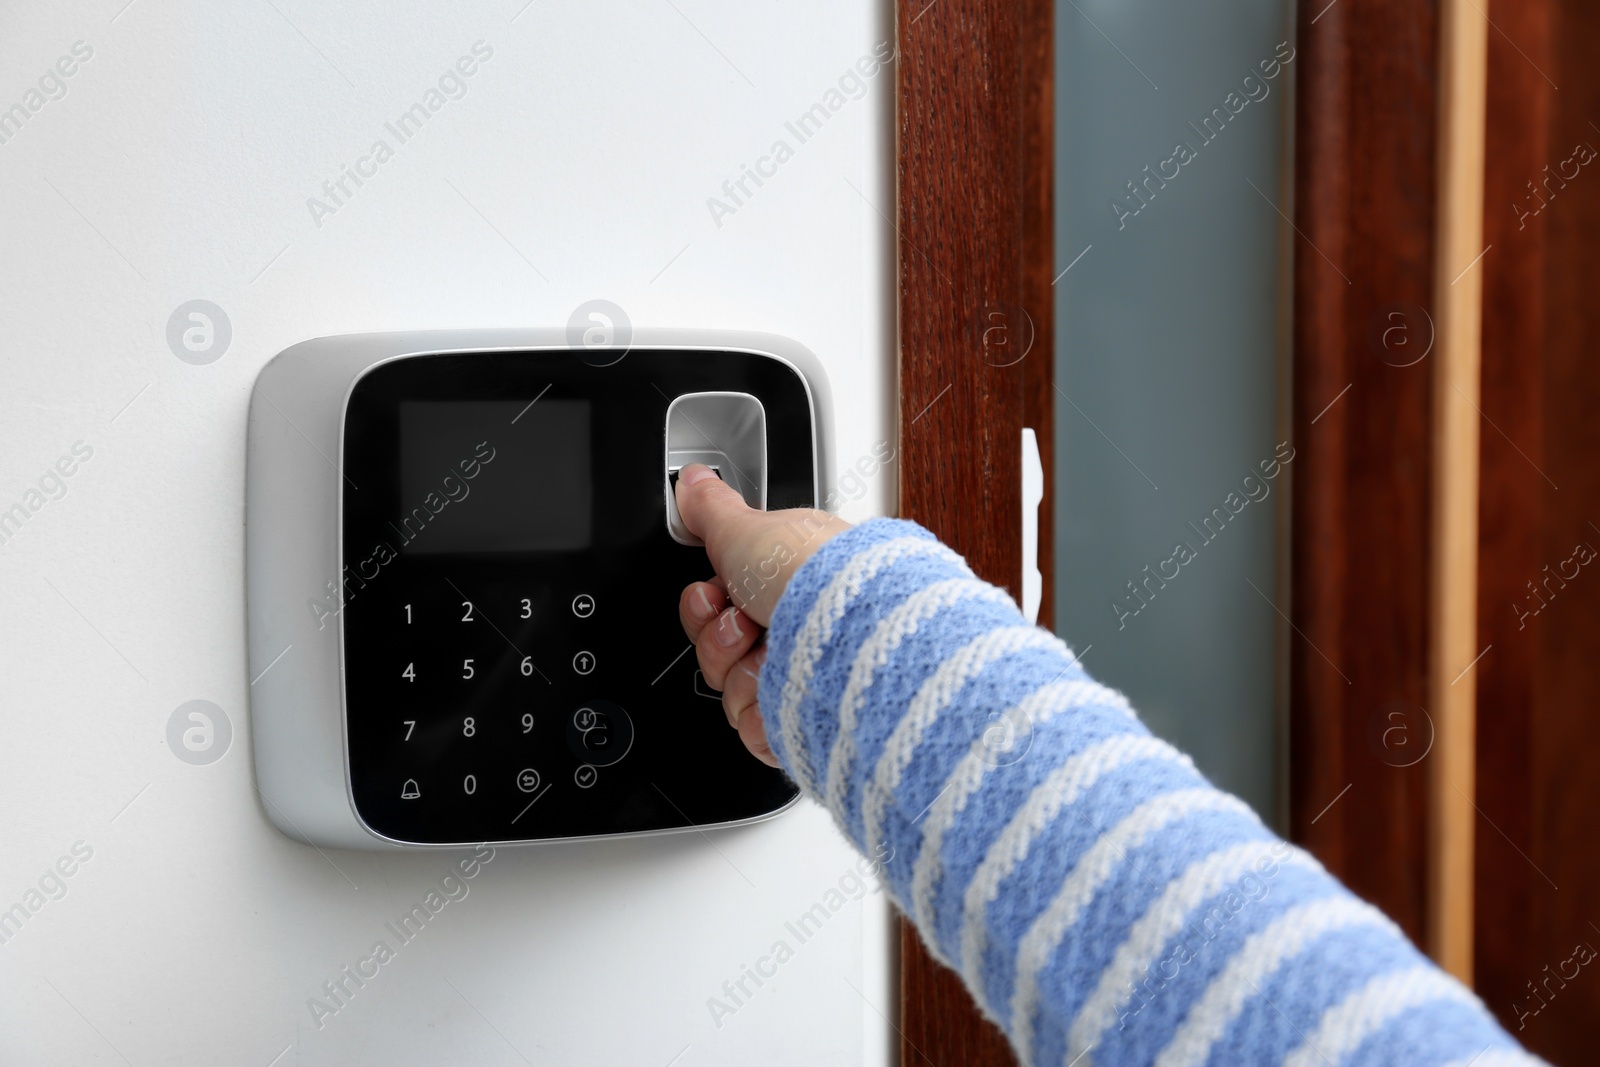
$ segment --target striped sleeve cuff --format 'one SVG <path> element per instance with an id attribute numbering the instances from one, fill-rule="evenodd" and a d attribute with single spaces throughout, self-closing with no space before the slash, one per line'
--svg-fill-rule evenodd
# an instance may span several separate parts
<path id="1" fill-rule="evenodd" d="M 1242 801 L 1210 786 L 1186 756 L 1148 732 L 1120 693 L 1094 682 L 1059 638 L 1026 622 L 1007 593 L 976 578 L 963 560 L 914 522 L 875 518 L 829 540 L 798 570 L 775 608 L 758 695 L 769 742 L 784 770 L 829 812 L 858 849 L 882 859 L 887 887 L 936 957 L 961 974 L 983 1012 L 1006 1032 L 1025 1064 L 1156 1064 L 1162 1067 L 1280 1063 L 1303 1067 L 1382 1064 L 1532 1063 L 1468 990 L 1429 963 L 1380 912 L 1349 894 L 1306 853 L 1275 838 Z"/>

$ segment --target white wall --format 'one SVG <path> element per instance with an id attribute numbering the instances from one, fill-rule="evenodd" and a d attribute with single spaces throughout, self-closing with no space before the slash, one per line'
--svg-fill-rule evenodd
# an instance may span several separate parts
<path id="1" fill-rule="evenodd" d="M 807 344 L 828 366 L 837 406 L 835 458 L 843 468 L 892 435 L 892 232 L 875 209 L 892 212 L 892 67 L 802 145 L 784 124 L 827 96 L 843 72 L 890 35 L 887 4 L 821 0 L 800 6 L 673 0 L 324 5 L 301 0 L 230 3 L 113 0 L 92 5 L 30 4 L 0 16 L 0 109 L 12 105 L 81 40 L 93 52 L 0 148 L 0 507 L 39 505 L 0 549 L 0 906 L 40 904 L 0 948 L 0 1063 L 267 1064 L 880 1063 L 890 1048 L 889 933 L 881 895 L 850 903 L 805 945 L 784 929 L 850 870 L 855 857 L 816 806 L 740 831 L 588 845 L 499 850 L 469 888 L 319 1029 L 306 1003 L 443 876 L 455 854 L 318 853 L 273 831 L 252 788 L 242 574 L 245 414 L 254 376 L 277 351 L 312 335 L 444 327 L 563 325 L 576 305 L 599 296 L 619 303 L 638 324 L 770 330 Z M 181 763 L 166 745 L 168 717 L 193 698 L 217 703 L 234 728 L 227 754 L 206 767 Z M 180 361 L 165 340 L 168 315 L 191 298 L 216 302 L 232 324 L 231 346 L 208 366 Z M 384 129 L 479 40 L 494 53 L 405 145 Z M 781 938 L 797 951 L 754 1000 L 715 1026 L 706 1001 Z M 782 138 L 794 157 L 719 226 L 706 201 Z M 395 155 L 317 226 L 306 201 L 383 137 Z M 893 499 L 893 467 L 869 479 L 843 511 L 853 519 L 886 512 Z M 54 500 L 28 492 L 79 441 L 93 450 Z M 63 856 L 65 896 L 28 895 Z"/>

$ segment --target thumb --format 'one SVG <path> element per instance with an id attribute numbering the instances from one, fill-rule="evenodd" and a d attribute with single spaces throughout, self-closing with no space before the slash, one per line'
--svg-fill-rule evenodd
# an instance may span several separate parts
<path id="1" fill-rule="evenodd" d="M 795 571 L 823 543 L 850 527 L 848 523 L 827 512 L 806 507 L 768 512 L 749 507 L 740 493 L 704 464 L 688 464 L 680 472 L 676 489 L 677 505 L 685 526 L 703 541 L 711 564 L 722 580 L 730 601 L 759 625 L 767 625 L 776 604 Z"/>
<path id="2" fill-rule="evenodd" d="M 695 463 L 685 466 L 680 472 L 676 489 L 677 505 L 685 526 L 704 542 L 713 567 L 720 573 L 728 551 L 752 518 L 764 514 L 749 506 L 739 492 L 722 480 L 708 465 Z"/>

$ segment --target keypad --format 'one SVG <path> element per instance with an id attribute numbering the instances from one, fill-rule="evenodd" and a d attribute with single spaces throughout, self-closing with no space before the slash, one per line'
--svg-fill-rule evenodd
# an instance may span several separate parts
<path id="1" fill-rule="evenodd" d="M 382 694 L 380 718 L 364 724 L 382 740 L 368 749 L 377 767 L 386 767 L 396 796 L 434 814 L 473 822 L 483 805 L 511 805 L 507 826 L 544 825 L 530 811 L 555 782 L 583 779 L 592 790 L 606 775 L 578 772 L 580 765 L 611 769 L 626 760 L 633 743 L 633 722 L 621 704 L 605 698 L 607 677 L 600 667 L 600 649 L 623 651 L 617 638 L 627 630 L 610 624 L 593 592 L 518 581 L 459 582 L 443 576 L 430 588 L 405 589 L 386 597 L 394 643 L 388 654 L 362 662 L 362 681 Z"/>

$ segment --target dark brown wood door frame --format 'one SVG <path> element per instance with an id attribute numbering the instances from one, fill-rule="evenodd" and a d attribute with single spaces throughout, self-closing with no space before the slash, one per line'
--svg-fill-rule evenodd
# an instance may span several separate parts
<path id="1" fill-rule="evenodd" d="M 1476 960 L 1479 993 L 1512 1033 L 1556 1064 L 1593 1062 L 1600 1003 L 1600 981 L 1588 981 L 1577 946 L 1600 950 L 1600 788 L 1592 768 L 1600 747 L 1600 665 L 1600 580 L 1581 559 L 1600 547 L 1600 367 L 1595 360 L 1600 320 L 1594 297 L 1600 259 L 1600 75 L 1592 59 L 1600 38 L 1600 12 L 1590 0 L 1525 0 L 1491 6 L 1497 31 L 1489 39 L 1485 230 L 1483 344 L 1483 435 L 1478 629 L 1486 653 L 1477 669 L 1478 775 Z"/>
<path id="2" fill-rule="evenodd" d="M 1321 3 L 1300 4 L 1295 171 L 1297 241 L 1294 270 L 1294 483 L 1291 615 L 1299 637 L 1291 646 L 1291 834 L 1420 942 L 1425 926 L 1427 765 L 1415 756 L 1427 748 L 1428 573 L 1432 368 L 1385 347 L 1384 331 L 1397 324 L 1422 337 L 1434 286 L 1435 144 L 1438 8 L 1423 0 L 1344 0 L 1311 25 Z"/>
<path id="3" fill-rule="evenodd" d="M 1021 598 L 1021 429 L 1035 429 L 1045 469 L 1046 498 L 1039 510 L 1039 565 L 1044 576 L 1040 623 L 1051 626 L 1053 343 L 1051 281 L 1053 261 L 1053 3 L 1049 0 L 901 0 L 897 5 L 897 135 L 900 392 L 900 514 L 927 527 L 968 558 L 977 573 Z M 957 976 L 931 958 L 914 929 L 902 919 L 902 1062 L 978 1066 L 1016 1063 L 1003 1034 L 981 1015 Z"/>

